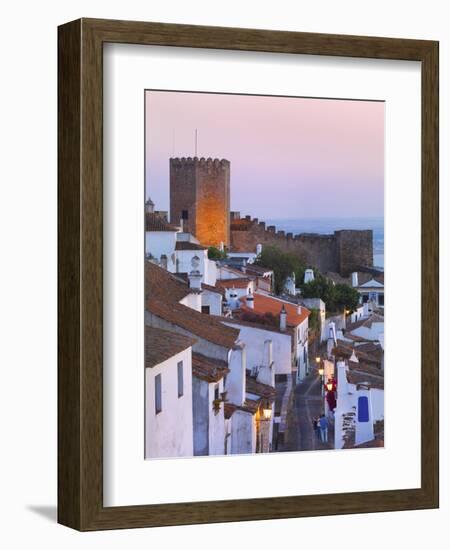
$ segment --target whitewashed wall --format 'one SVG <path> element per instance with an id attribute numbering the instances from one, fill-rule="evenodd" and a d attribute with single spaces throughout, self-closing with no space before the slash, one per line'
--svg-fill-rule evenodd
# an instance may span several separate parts
<path id="1" fill-rule="evenodd" d="M 244 411 L 236 410 L 231 417 L 231 454 L 241 454 L 254 453 L 256 450 L 256 427 L 254 415 Z"/>
<path id="2" fill-rule="evenodd" d="M 189 348 L 152 368 L 145 368 L 145 458 L 155 458 L 189 456 L 193 456 L 192 386 L 192 363 L 191 358 L 192 348 Z M 161 373 L 162 403 L 162 411 L 155 415 L 155 377 Z M 179 361 L 183 361 L 183 396 L 178 397 L 178 380 L 177 365 Z"/>
<path id="3" fill-rule="evenodd" d="M 268 330 L 235 324 L 227 321 L 225 325 L 240 329 L 240 334 L 239 338 L 245 343 L 247 358 L 247 368 L 257 365 L 262 365 L 264 362 L 264 341 L 268 339 L 272 340 L 273 344 L 273 358 L 275 370 L 275 374 L 290 374 L 292 369 L 291 338 L 290 334 L 285 334 Z"/>
<path id="4" fill-rule="evenodd" d="M 362 326 L 352 331 L 352 334 L 359 336 L 365 339 L 375 341 L 380 339 L 380 335 L 384 333 L 384 322 L 378 323 L 372 323 L 371 327 L 366 327 Z"/>
<path id="5" fill-rule="evenodd" d="M 203 290 L 201 294 L 201 306 L 210 306 L 210 314 L 219 316 L 222 315 L 222 303 L 223 299 L 221 295 L 218 293 L 207 290 Z"/>
<path id="6" fill-rule="evenodd" d="M 225 435 L 224 403 L 221 403 L 220 410 L 217 414 L 214 412 L 213 405 L 216 384 L 219 386 L 219 396 L 224 390 L 224 382 L 222 378 L 219 382 L 209 384 L 209 455 L 224 455 Z"/>
<path id="7" fill-rule="evenodd" d="M 162 255 L 166 255 L 168 260 L 167 269 L 171 272 L 176 272 L 176 260 L 175 253 L 176 237 L 177 233 L 170 231 L 147 231 L 145 238 L 145 247 L 146 255 L 150 254 L 159 261 Z"/>

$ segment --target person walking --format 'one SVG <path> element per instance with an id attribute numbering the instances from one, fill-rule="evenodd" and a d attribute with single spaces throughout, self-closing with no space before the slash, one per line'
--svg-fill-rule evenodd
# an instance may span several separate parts
<path id="1" fill-rule="evenodd" d="M 319 422 L 320 430 L 321 440 L 324 444 L 328 442 L 328 420 L 324 414 L 323 413 L 320 417 Z"/>
<path id="2" fill-rule="evenodd" d="M 321 439 L 320 426 L 318 417 L 314 417 L 312 422 L 313 426 L 313 430 L 319 440 Z"/>

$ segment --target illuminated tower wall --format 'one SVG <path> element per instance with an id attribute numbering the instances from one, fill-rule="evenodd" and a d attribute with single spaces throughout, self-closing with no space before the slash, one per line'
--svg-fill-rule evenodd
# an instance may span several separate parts
<path id="1" fill-rule="evenodd" d="M 222 241 L 225 246 L 229 246 L 230 236 L 230 162 L 224 159 L 196 158 L 170 158 L 170 220 L 172 224 L 179 224 L 182 219 L 184 231 L 190 232 L 205 246 L 219 246 Z"/>

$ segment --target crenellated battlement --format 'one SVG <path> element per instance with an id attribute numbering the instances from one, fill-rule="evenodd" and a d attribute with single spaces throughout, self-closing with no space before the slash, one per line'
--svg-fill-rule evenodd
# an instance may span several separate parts
<path id="1" fill-rule="evenodd" d="M 196 167 L 205 168 L 209 172 L 224 170 L 230 169 L 230 161 L 223 159 L 215 158 L 207 157 L 209 158 L 201 157 L 175 157 L 170 159 L 170 168 L 174 170 L 184 170 L 188 167 Z"/>
<path id="2" fill-rule="evenodd" d="M 232 251 L 242 252 L 255 250 L 257 244 L 269 246 L 275 246 L 286 252 L 295 253 L 307 265 L 316 267 L 323 272 L 330 271 L 347 274 L 359 266 L 364 265 L 369 266 L 373 265 L 373 239 L 372 230 L 342 230 L 336 231 L 332 234 L 305 233 L 295 234 L 278 229 L 273 225 L 266 226 L 265 222 L 251 216 L 237 217 L 238 212 L 232 212 L 230 226 Z"/>

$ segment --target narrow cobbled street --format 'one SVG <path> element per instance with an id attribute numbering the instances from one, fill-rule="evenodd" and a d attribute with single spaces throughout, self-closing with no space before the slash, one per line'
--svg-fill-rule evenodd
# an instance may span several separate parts
<path id="1" fill-rule="evenodd" d="M 329 422 L 328 436 L 328 443 L 322 443 L 313 428 L 313 419 L 319 417 L 323 412 L 323 399 L 321 393 L 321 379 L 314 368 L 309 375 L 294 389 L 294 394 L 291 409 L 288 416 L 288 430 L 285 451 L 294 451 L 321 450 L 334 448 L 334 426 L 333 421 Z"/>

